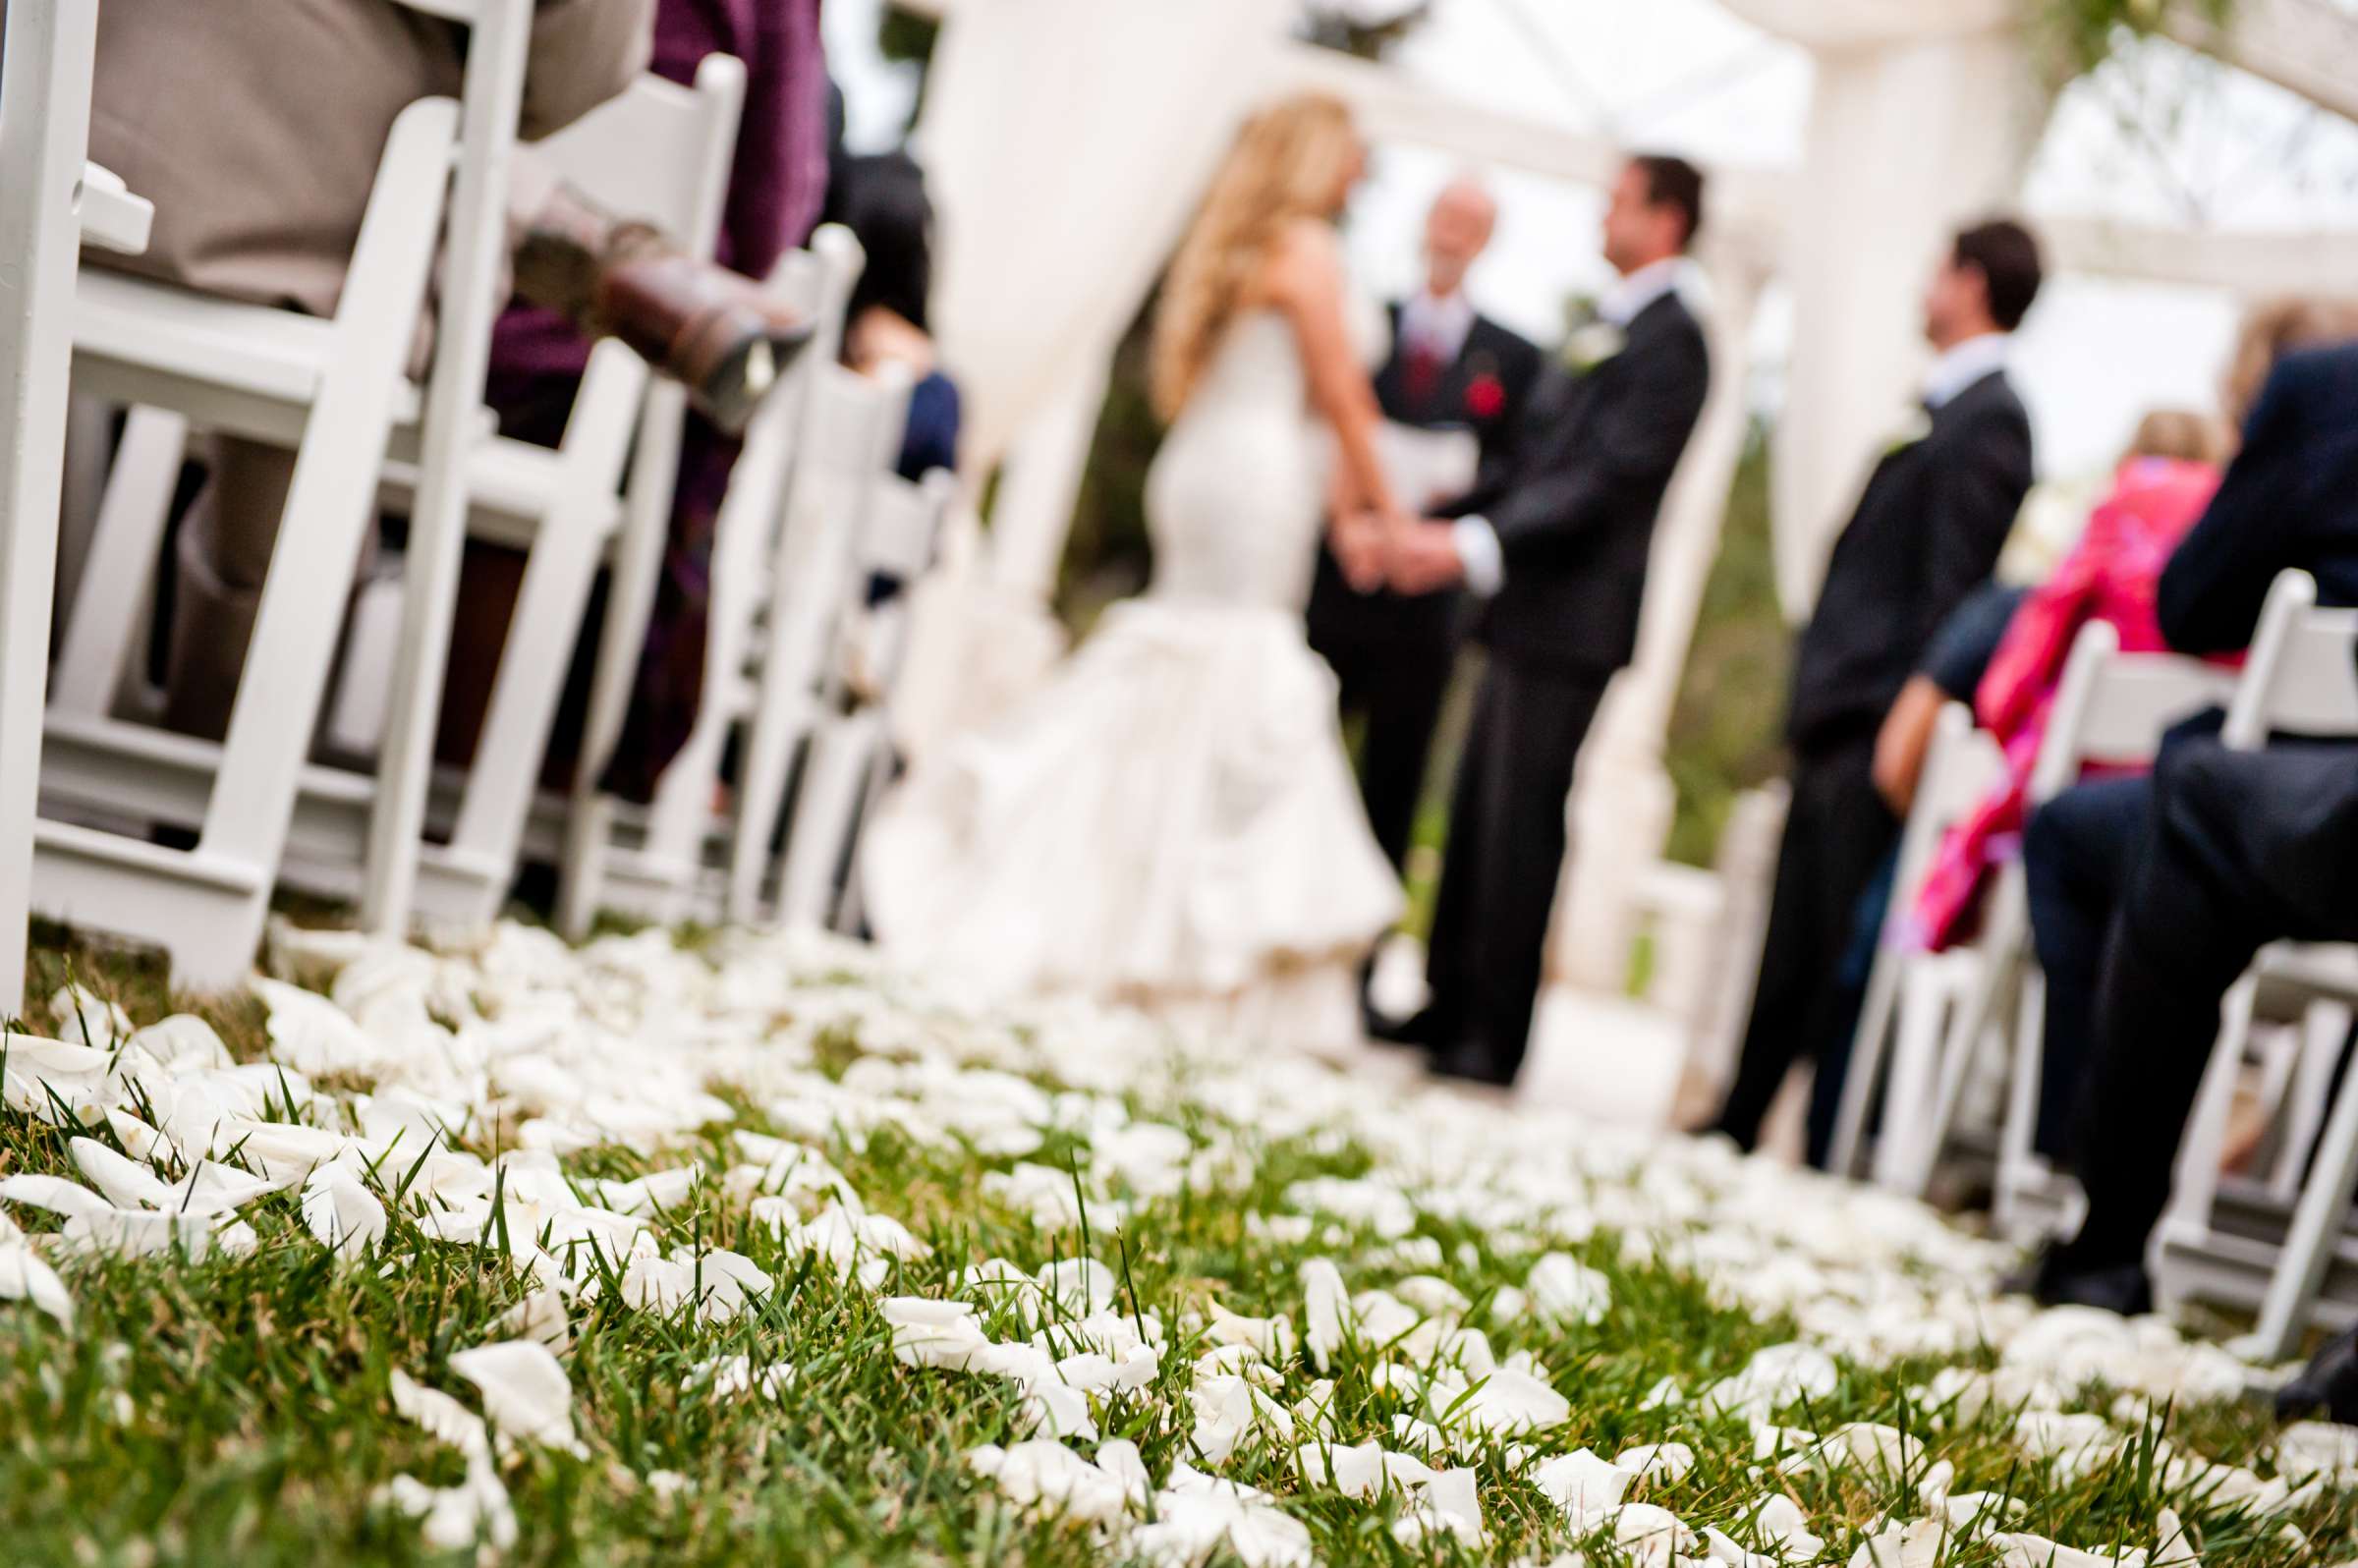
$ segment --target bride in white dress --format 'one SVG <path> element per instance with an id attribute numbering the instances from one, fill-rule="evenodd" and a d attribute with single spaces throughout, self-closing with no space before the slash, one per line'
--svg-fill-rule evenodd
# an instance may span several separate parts
<path id="1" fill-rule="evenodd" d="M 1078 994 L 1137 1006 L 1175 1022 L 1314 1050 L 1346 1050 L 1359 1043 L 1358 966 L 1400 910 L 1399 883 L 1370 833 L 1338 730 L 1334 677 L 1306 644 L 1303 622 L 1321 519 L 1334 516 L 1336 555 L 1363 582 L 1379 577 L 1382 530 L 1404 526 L 1376 455 L 1377 413 L 1367 368 L 1379 354 L 1380 316 L 1348 294 L 1332 226 L 1365 163 L 1347 109 L 1315 95 L 1270 108 L 1244 129 L 1172 266 L 1154 326 L 1154 395 L 1171 426 L 1149 477 L 1146 500 L 1155 567 L 1148 593 L 1109 610 L 1085 645 L 1006 722 L 926 758 L 883 805 L 863 854 L 867 909 L 881 946 L 899 960 L 988 996 Z"/>

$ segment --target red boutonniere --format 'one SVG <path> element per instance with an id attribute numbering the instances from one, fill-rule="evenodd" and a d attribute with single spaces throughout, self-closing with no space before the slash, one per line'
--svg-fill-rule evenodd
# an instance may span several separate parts
<path id="1" fill-rule="evenodd" d="M 1485 373 L 1472 380 L 1466 392 L 1466 409 L 1474 419 L 1484 420 L 1494 419 L 1503 412 L 1505 404 L 1505 391 L 1501 382 L 1496 376 Z"/>

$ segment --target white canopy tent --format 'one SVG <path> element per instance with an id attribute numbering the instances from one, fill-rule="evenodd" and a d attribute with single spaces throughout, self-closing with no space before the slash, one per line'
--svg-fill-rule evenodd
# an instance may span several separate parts
<path id="1" fill-rule="evenodd" d="M 1713 170 L 1713 219 L 1704 252 L 1718 385 L 1659 529 L 1637 662 L 1616 684 L 1574 789 L 1575 853 L 1552 955 L 1557 976 L 1598 991 L 1623 984 L 1637 911 L 1663 879 L 1656 868 L 1673 809 L 1661 749 L 1742 440 L 1753 309 L 1772 278 L 1794 299 L 1793 348 L 1775 439 L 1774 519 L 1778 587 L 1790 615 L 1807 613 L 1835 528 L 1921 370 L 1915 304 L 1929 265 L 1956 221 L 2012 201 L 2047 115 L 2017 0 L 1718 0 L 1740 19 L 1809 50 L 1816 75 L 1802 167 L 1790 171 Z M 1621 151 L 1604 140 L 1435 92 L 1391 70 L 1292 41 L 1288 0 L 929 0 L 944 18 L 920 138 L 943 213 L 938 327 L 972 402 L 974 471 L 1002 466 L 987 557 L 966 590 L 997 618 L 1043 618 L 1114 347 L 1192 209 L 1207 171 L 1245 111 L 1277 92 L 1318 85 L 1352 100 L 1372 138 L 1591 186 L 1608 181 Z M 2344 289 L 2358 273 L 2358 235 L 2186 234 L 2101 222 L 2040 221 L 2058 269 L 2256 294 Z M 2179 36 L 2345 114 L 2358 106 L 2358 20 L 2325 0 L 2246 0 L 2236 31 L 2223 37 L 2189 12 L 2169 18 Z M 954 686 L 955 639 L 945 639 L 931 684 Z"/>

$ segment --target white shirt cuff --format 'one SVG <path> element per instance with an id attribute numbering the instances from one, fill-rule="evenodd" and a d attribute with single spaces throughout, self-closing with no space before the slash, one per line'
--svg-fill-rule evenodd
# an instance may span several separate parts
<path id="1" fill-rule="evenodd" d="M 1501 544 L 1493 528 L 1484 517 L 1470 516 L 1457 520 L 1452 526 L 1453 540 L 1463 568 L 1466 586 L 1476 595 L 1487 598 L 1494 595 L 1504 585 L 1505 566 Z"/>

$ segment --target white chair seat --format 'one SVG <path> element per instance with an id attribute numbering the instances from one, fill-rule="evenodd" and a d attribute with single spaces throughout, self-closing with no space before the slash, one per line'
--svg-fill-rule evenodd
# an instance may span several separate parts
<path id="1" fill-rule="evenodd" d="M 225 405 L 221 422 L 238 433 L 284 442 L 300 436 L 303 416 L 315 396 L 333 351 L 333 320 L 210 297 L 190 290 L 92 268 L 84 270 L 78 281 L 76 329 L 77 374 L 90 378 L 92 389 L 113 396 L 115 387 L 152 373 L 195 382 L 283 408 L 284 414 L 245 416 Z M 405 377 L 394 396 L 395 422 L 414 426 L 421 415 L 421 393 Z"/>
<path id="2" fill-rule="evenodd" d="M 147 874 L 200 882 L 230 893 L 249 893 L 266 890 L 267 880 L 256 868 L 233 858 L 178 851 L 75 823 L 39 817 L 34 824 L 35 844 L 48 855 L 71 857 Z M 69 903 L 58 910 L 69 920 L 77 918 L 78 912 Z"/>
<path id="3" fill-rule="evenodd" d="M 529 551 L 565 488 L 569 463 L 563 451 L 488 434 L 469 451 L 467 469 L 470 536 Z M 399 456 L 387 464 L 379 489 L 380 503 L 389 511 L 406 512 L 415 497 L 418 472 L 415 462 Z M 590 529 L 601 537 L 612 534 L 623 519 L 623 498 L 616 494 L 571 508 L 567 522 Z M 483 418 L 490 422 L 496 418 L 485 409 Z"/>

